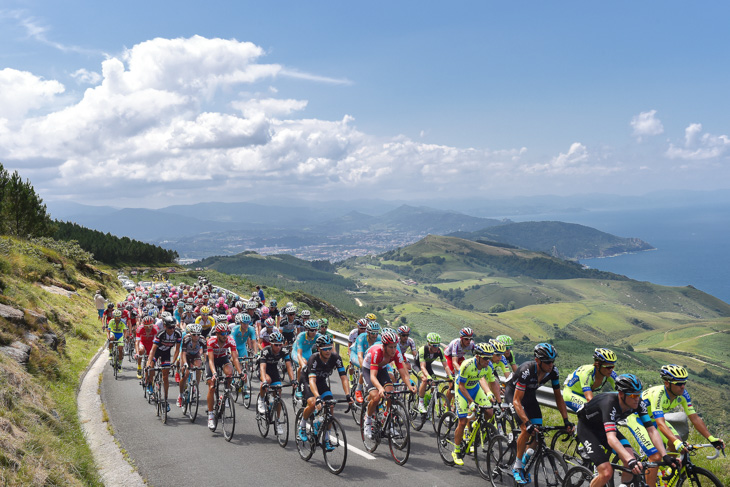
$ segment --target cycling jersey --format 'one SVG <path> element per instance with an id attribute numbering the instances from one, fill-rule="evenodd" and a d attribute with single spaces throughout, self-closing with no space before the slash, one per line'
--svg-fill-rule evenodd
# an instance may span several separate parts
<path id="1" fill-rule="evenodd" d="M 470 341 L 469 345 L 464 348 L 461 344 L 461 339 L 456 337 L 446 348 L 444 354 L 447 357 L 456 357 L 462 359 L 465 355 L 467 351 L 473 352 L 475 345 L 473 341 Z"/>
<path id="2" fill-rule="evenodd" d="M 164 329 L 158 333 L 153 340 L 153 344 L 157 346 L 157 350 L 162 351 L 169 351 L 182 341 L 182 337 L 181 333 L 179 329 L 175 329 L 172 334 L 168 334 L 166 330 Z"/>
<path id="3" fill-rule="evenodd" d="M 437 347 L 435 352 L 431 353 L 431 348 L 428 344 L 419 348 L 417 354 L 417 358 L 418 362 L 424 362 L 429 367 L 434 361 L 438 359 L 442 361 L 444 360 L 444 356 L 442 351 L 440 347 Z"/>
<path id="4" fill-rule="evenodd" d="M 554 389 L 560 389 L 559 373 L 558 368 L 554 366 L 551 371 L 539 379 L 539 372 L 537 362 L 533 360 L 524 363 L 519 366 L 517 370 L 506 383 L 504 398 L 505 402 L 512 405 L 516 390 L 525 391 L 521 403 L 528 420 L 534 424 L 542 424 L 542 415 L 540 407 L 536 397 L 536 390 L 543 384 L 549 381 Z M 518 424 L 522 424 L 522 419 L 517 414 L 516 421 Z"/>
<path id="5" fill-rule="evenodd" d="M 116 335 L 116 334 L 120 334 L 124 332 L 127 328 L 126 323 L 123 319 L 118 322 L 116 320 L 112 319 L 107 325 L 110 331 Z"/>
<path id="6" fill-rule="evenodd" d="M 646 389 L 642 395 L 642 402 L 645 402 L 653 420 L 657 418 L 663 418 L 665 412 L 669 412 L 678 406 L 682 407 L 686 415 L 689 416 L 696 413 L 694 408 L 688 391 L 685 389 L 682 395 L 677 397 L 671 401 L 663 384 Z"/>
<path id="7" fill-rule="evenodd" d="M 400 340 L 397 343 L 397 348 L 404 356 L 407 351 L 411 351 L 411 355 L 416 356 L 417 352 L 416 346 L 414 340 L 411 338 L 409 336 L 404 345 Z"/>
<path id="8" fill-rule="evenodd" d="M 148 354 L 152 347 L 154 339 L 159 332 L 159 330 L 153 325 L 146 327 L 141 325 L 137 327 L 136 334 L 136 340 L 142 343 Z"/>
<path id="9" fill-rule="evenodd" d="M 236 343 L 233 338 L 229 334 L 221 344 L 216 336 L 211 337 L 207 339 L 207 353 L 213 353 L 213 358 L 216 359 L 222 358 L 227 356 L 229 352 L 236 350 Z"/>
<path id="10" fill-rule="evenodd" d="M 322 335 L 316 332 L 314 336 L 311 340 L 307 338 L 307 332 L 303 331 L 297 335 L 293 345 L 292 352 L 292 358 L 295 363 L 298 363 L 298 351 L 301 350 L 305 364 L 312 354 L 312 348 L 316 343 L 317 338 Z"/>
<path id="11" fill-rule="evenodd" d="M 612 389 L 615 389 L 615 379 L 619 376 L 612 370 L 609 376 L 604 378 L 603 382 L 598 386 L 595 385 L 595 379 L 596 367 L 592 364 L 588 364 L 580 367 L 566 378 L 562 394 L 568 408 L 574 412 L 588 402 L 585 397 L 585 392 L 589 391 L 594 392 L 601 390 L 607 383 L 611 385 Z"/>
<path id="12" fill-rule="evenodd" d="M 404 367 L 404 360 L 403 356 L 397 348 L 394 355 L 388 359 L 385 358 L 385 351 L 382 343 L 377 343 L 368 349 L 364 356 L 362 367 L 365 369 L 372 369 L 377 370 L 392 362 L 395 363 L 397 369 Z"/>
<path id="13" fill-rule="evenodd" d="M 320 389 L 320 383 L 326 384 L 326 378 L 330 376 L 332 372 L 336 369 L 341 377 L 346 374 L 346 372 L 341 358 L 336 353 L 332 352 L 328 360 L 325 362 L 319 353 L 312 354 L 302 372 L 310 378 L 315 376 L 318 389 Z"/>
<path id="14" fill-rule="evenodd" d="M 358 337 L 361 333 L 359 328 L 355 328 L 349 333 L 348 338 L 351 347 L 353 345 Z M 364 330 L 362 333 L 365 333 Z"/>
<path id="15" fill-rule="evenodd" d="M 196 324 L 200 324 L 201 325 L 203 329 L 208 329 L 212 328 L 215 324 L 215 320 L 212 317 L 208 316 L 204 319 L 204 317 L 202 316 L 198 316 L 195 321 Z"/>
<path id="16" fill-rule="evenodd" d="M 238 352 L 239 357 L 248 357 L 248 351 L 247 346 L 248 344 L 248 340 L 256 340 L 255 328 L 247 325 L 245 330 L 241 332 L 241 325 L 235 325 L 232 330 L 231 334 L 236 344 Z"/>
<path id="17" fill-rule="evenodd" d="M 181 353 L 186 353 L 186 358 L 189 360 L 199 358 L 202 353 L 207 350 L 207 346 L 206 339 L 201 336 L 194 337 L 188 334 L 183 337 L 181 348 Z"/>
<path id="18" fill-rule="evenodd" d="M 358 353 L 363 353 L 363 357 L 367 351 L 371 346 L 367 340 L 368 334 L 366 333 L 361 333 L 357 338 L 354 345 L 350 349 L 350 362 L 356 366 L 361 366 L 359 360 Z M 378 335 L 374 342 L 374 344 L 380 343 L 381 341 L 380 335 Z"/>
<path id="19" fill-rule="evenodd" d="M 290 322 L 287 317 L 281 321 L 279 325 L 282 332 L 286 332 L 291 333 L 296 331 L 299 327 L 303 326 L 302 321 L 296 318 Z"/>
<path id="20" fill-rule="evenodd" d="M 495 380 L 491 367 L 478 368 L 476 364 L 477 357 L 473 357 L 463 362 L 460 367 L 457 377 L 457 382 L 464 385 L 468 390 L 476 387 L 480 384 L 480 379 L 485 378 L 489 382 L 494 382 Z"/>

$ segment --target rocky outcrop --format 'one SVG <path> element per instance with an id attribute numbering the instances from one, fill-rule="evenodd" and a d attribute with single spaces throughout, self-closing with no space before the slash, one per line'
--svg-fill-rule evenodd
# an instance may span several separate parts
<path id="1" fill-rule="evenodd" d="M 26 366 L 30 358 L 31 346 L 23 343 L 19 341 L 14 341 L 10 346 L 0 347 L 0 352 L 12 358 L 22 365 Z"/>
<path id="2" fill-rule="evenodd" d="M 1 317 L 16 324 L 23 324 L 25 317 L 23 311 L 17 309 L 0 303 L 0 317 Z"/>

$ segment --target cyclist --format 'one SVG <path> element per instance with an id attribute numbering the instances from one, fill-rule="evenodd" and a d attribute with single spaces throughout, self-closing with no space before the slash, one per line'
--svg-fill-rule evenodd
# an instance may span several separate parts
<path id="1" fill-rule="evenodd" d="M 306 402 L 306 406 L 303 411 L 298 434 L 300 440 L 307 442 L 306 429 L 306 422 L 318 404 L 324 399 L 333 397 L 327 379 L 335 369 L 338 371 L 345 394 L 351 402 L 349 385 L 343 363 L 339 355 L 333 351 L 333 342 L 332 337 L 325 335 L 319 335 L 316 341 L 318 352 L 312 354 L 303 370 L 308 379 L 304 384 L 304 398 Z M 328 435 L 325 435 L 325 448 L 329 448 Z"/>
<path id="2" fill-rule="evenodd" d="M 360 318 L 356 324 L 357 326 L 349 333 L 348 338 L 350 345 L 349 344 L 350 350 L 354 346 L 355 342 L 360 335 L 366 332 L 368 321 L 364 318 Z"/>
<path id="3" fill-rule="evenodd" d="M 113 318 L 113 314 L 115 310 L 114 305 L 115 304 L 111 302 L 107 304 L 107 306 L 106 310 L 102 313 L 102 320 L 105 326 L 104 325 L 104 330 L 106 330 L 106 324 Z"/>
<path id="4" fill-rule="evenodd" d="M 106 326 L 107 330 L 107 335 L 109 343 L 109 360 L 112 360 L 112 356 L 115 343 L 117 345 L 118 363 L 117 369 L 121 370 L 121 366 L 124 354 L 124 343 L 123 339 L 127 337 L 127 328 L 126 323 L 122 318 L 122 310 L 117 309 L 112 312 L 113 319 L 108 322 Z"/>
<path id="5" fill-rule="evenodd" d="M 565 401 L 566 405 L 571 411 L 575 412 L 588 402 L 594 397 L 594 393 L 600 390 L 607 383 L 611 385 L 611 390 L 615 390 L 615 380 L 618 376 L 614 370 L 617 359 L 616 355 L 612 350 L 604 348 L 596 348 L 593 355 L 594 363 L 581 366 L 566 378 L 562 394 Z"/>
<path id="6" fill-rule="evenodd" d="M 500 394 L 500 387 L 494 376 L 490 363 L 493 356 L 498 356 L 490 343 L 477 343 L 474 348 L 475 357 L 466 360 L 461 364 L 456 381 L 455 394 L 457 399 L 456 404 L 456 412 L 459 419 L 455 432 L 455 446 L 452 456 L 454 463 L 460 466 L 464 465 L 463 458 L 465 453 L 461 448 L 464 430 L 469 420 L 468 416 L 474 411 L 477 405 L 486 407 L 499 402 Z M 490 411 L 489 416 L 493 415 Z"/>
<path id="7" fill-rule="evenodd" d="M 207 346 L 206 339 L 201 336 L 201 325 L 195 323 L 186 325 L 186 333 L 182 340 L 180 364 L 182 364 L 181 379 L 179 383 L 180 393 L 177 402 L 178 407 L 182 407 L 182 400 L 185 390 L 189 373 L 188 366 L 198 367 L 202 367 L 202 356 L 204 351 L 207 351 Z M 199 382 L 201 373 L 200 371 L 196 371 L 196 381 Z"/>
<path id="8" fill-rule="evenodd" d="M 315 320 L 307 320 L 305 323 L 305 330 L 297 335 L 292 348 L 292 359 L 294 364 L 297 368 L 296 376 L 298 383 L 302 384 L 302 377 L 301 373 L 312 353 L 312 347 L 316 344 L 317 338 L 321 335 L 317 332 L 319 323 Z M 302 398 L 302 392 L 297 388 L 295 393 L 298 398 Z"/>
<path id="9" fill-rule="evenodd" d="M 421 381 L 418 391 L 419 398 L 418 411 L 423 414 L 427 413 L 424 403 L 425 393 L 429 382 L 434 375 L 432 364 L 435 360 L 439 359 L 442 363 L 449 379 L 453 381 L 453 377 L 447 366 L 440 344 L 441 338 L 439 334 L 432 332 L 426 336 L 427 344 L 418 349 L 417 353 L 414 357 L 414 367 L 417 371 Z"/>
<path id="10" fill-rule="evenodd" d="M 208 426 L 212 431 L 215 427 L 214 419 L 215 415 L 214 409 L 215 405 L 215 380 L 217 376 L 217 369 L 219 366 L 226 377 L 226 384 L 229 386 L 233 371 L 231 367 L 231 358 L 236 371 L 241 375 L 241 366 L 238 360 L 238 355 L 235 342 L 230 335 L 227 324 L 220 323 L 215 326 L 214 330 L 215 336 L 211 336 L 207 340 L 206 378 L 208 385 L 207 403 L 208 413 Z"/>
<path id="11" fill-rule="evenodd" d="M 268 385 L 281 385 L 281 379 L 279 372 L 278 365 L 280 361 L 284 361 L 289 379 L 293 384 L 294 378 L 289 351 L 284 348 L 284 336 L 279 332 L 274 332 L 269 337 L 270 345 L 263 349 L 259 360 L 260 364 L 260 370 L 261 384 L 257 407 L 260 414 L 265 414 L 264 392 Z M 281 427 L 277 422 L 277 428 Z M 279 430 L 276 434 L 280 434 Z"/>
<path id="12" fill-rule="evenodd" d="M 152 393 L 152 369 L 155 363 L 159 361 L 160 365 L 164 367 L 169 366 L 172 362 L 176 362 L 179 356 L 180 346 L 182 339 L 182 335 L 179 329 L 176 328 L 174 319 L 170 316 L 163 319 L 164 328 L 156 336 L 153 341 L 153 345 L 150 351 L 147 366 L 150 369 L 148 374 L 147 381 L 149 392 Z M 169 368 L 163 368 L 162 373 L 164 388 L 165 403 L 168 413 L 171 406 L 167 403 L 169 384 Z M 174 346 L 175 352 L 171 361 L 171 351 Z"/>
<path id="13" fill-rule="evenodd" d="M 202 336 L 207 338 L 215 325 L 215 321 L 213 317 L 210 316 L 211 310 L 207 305 L 202 305 L 199 310 L 201 315 L 196 318 L 195 323 L 201 325 L 201 332 Z"/>
<path id="14" fill-rule="evenodd" d="M 397 346 L 402 355 L 405 357 L 406 352 L 410 351 L 411 356 L 415 357 L 417 354 L 417 350 L 414 339 L 410 338 L 410 333 L 411 329 L 406 325 L 402 325 L 397 329 L 397 333 L 399 340 Z M 410 373 L 411 367 L 410 362 L 406 359 L 406 365 Z"/>
<path id="15" fill-rule="evenodd" d="M 270 317 L 274 319 L 276 323 L 277 327 L 278 325 L 281 317 L 280 316 L 280 312 L 277 306 L 277 300 L 275 299 L 270 299 L 269 304 L 269 313 Z"/>
<path id="16" fill-rule="evenodd" d="M 261 329 L 259 337 L 259 350 L 265 348 L 270 345 L 269 338 L 272 333 L 280 331 L 274 326 L 275 324 L 273 318 L 268 318 L 264 323 L 264 327 Z"/>
<path id="17" fill-rule="evenodd" d="M 150 316 L 145 316 L 141 321 L 141 325 L 137 327 L 135 339 L 136 345 L 137 375 L 137 379 L 142 379 L 142 357 L 149 354 L 153 345 L 154 338 L 160 332 L 154 324 L 154 318 Z"/>
<path id="18" fill-rule="evenodd" d="M 292 305 L 285 308 L 285 317 L 280 321 L 279 326 L 281 332 L 284 337 L 287 344 L 293 343 L 297 331 L 301 325 L 301 321 L 296 318 L 296 307 Z"/>
<path id="19" fill-rule="evenodd" d="M 578 412 L 578 422 L 577 435 L 591 461 L 596 465 L 596 475 L 590 483 L 591 487 L 605 486 L 613 476 L 613 469 L 608 461 L 612 451 L 618 455 L 624 465 L 632 470 L 633 474 L 641 474 L 643 465 L 636 460 L 634 452 L 628 441 L 617 428 L 617 422 L 622 419 L 635 416 L 646 428 L 649 441 L 659 457 L 663 456 L 665 461 L 679 465 L 679 460 L 667 455 L 659 435 L 652 422 L 646 402 L 641 397 L 643 386 L 640 380 L 633 374 L 623 374 L 616 377 L 615 382 L 617 391 L 598 395 L 582 407 Z M 654 469 L 653 481 L 648 477 L 651 470 L 647 471 L 646 480 L 648 485 L 652 486 L 656 485 L 656 469 Z M 622 472 L 622 481 L 626 484 L 630 484 L 630 474 Z"/>
<path id="20" fill-rule="evenodd" d="M 327 318 L 322 318 L 318 320 L 319 327 L 318 332 L 321 335 L 327 335 L 331 337 L 333 336 L 331 332 L 328 331 L 329 322 Z"/>
<path id="21" fill-rule="evenodd" d="M 361 372 L 355 393 L 356 401 L 359 403 L 363 402 L 363 391 L 364 380 L 362 372 L 362 364 L 366 353 L 372 346 L 381 341 L 380 334 L 380 327 L 379 323 L 373 321 L 368 323 L 365 334 L 360 335 L 355 342 L 355 346 L 351 349 L 350 360 L 351 365 L 361 368 Z"/>
<path id="22" fill-rule="evenodd" d="M 231 333 L 236 343 L 238 354 L 240 358 L 248 357 L 249 353 L 249 349 L 254 353 L 258 351 L 258 343 L 256 339 L 256 334 L 254 329 L 251 325 L 250 316 L 246 313 L 240 313 L 236 315 L 235 321 L 235 325 L 231 327 Z"/>
<path id="23" fill-rule="evenodd" d="M 472 328 L 465 327 L 460 330 L 460 337 L 453 340 L 446 348 L 444 352 L 449 370 L 452 375 L 455 374 L 462 362 L 467 351 L 474 353 L 473 332 Z"/>
<path id="24" fill-rule="evenodd" d="M 385 397 L 385 393 L 393 391 L 393 385 L 385 367 L 390 363 L 394 363 L 402 380 L 411 393 L 416 393 L 416 389 L 411 383 L 407 370 L 404 363 L 404 358 L 397 348 L 398 336 L 390 330 L 381 336 L 382 343 L 376 343 L 369 348 L 362 361 L 362 375 L 363 379 L 369 395 L 369 401 L 364 421 L 364 433 L 368 438 L 372 438 L 372 426 L 373 416 L 380 401 Z"/>
<path id="25" fill-rule="evenodd" d="M 503 343 L 506 349 L 504 354 L 501 359 L 501 361 L 504 367 L 502 369 L 506 371 L 505 374 L 505 378 L 508 378 L 510 374 L 514 373 L 517 370 L 518 366 L 516 362 L 515 354 L 511 351 L 514 344 L 512 338 L 507 335 L 500 335 L 496 337 L 496 341 Z M 508 368 L 511 371 L 507 371 Z"/>
<path id="26" fill-rule="evenodd" d="M 534 349 L 534 360 L 522 363 L 506 384 L 505 393 L 505 402 L 509 403 L 515 416 L 516 422 L 520 427 L 520 433 L 517 439 L 517 453 L 513 471 L 514 480 L 518 484 L 529 484 L 530 478 L 523 467 L 528 457 L 523 457 L 528 446 L 535 447 L 536 438 L 531 438 L 534 434 L 536 427 L 542 424 L 542 413 L 536 397 L 536 389 L 550 380 L 553 389 L 557 407 L 563 419 L 566 429 L 572 433 L 573 425 L 568 419 L 567 409 L 561 393 L 558 369 L 553 365 L 558 353 L 550 343 L 538 343 Z"/>
<path id="27" fill-rule="evenodd" d="M 662 446 L 666 442 L 667 450 L 682 453 L 687 447 L 674 427 L 664 419 L 664 415 L 678 406 L 681 406 L 696 430 L 718 449 L 724 448 L 724 441 L 711 435 L 703 420 L 694 409 L 690 395 L 686 389 L 686 382 L 688 378 L 688 372 L 684 366 L 673 364 L 661 366 L 660 373 L 663 384 L 652 387 L 644 391 L 642 395 L 642 402 L 645 403 L 651 417 L 652 423 L 658 430 L 663 441 Z M 648 456 L 650 461 L 658 461 L 661 455 L 647 440 L 647 428 L 638 422 L 636 416 L 632 416 L 627 419 L 627 424 L 644 452 Z M 647 482 L 656 481 L 657 471 L 653 469 L 647 473 Z"/>

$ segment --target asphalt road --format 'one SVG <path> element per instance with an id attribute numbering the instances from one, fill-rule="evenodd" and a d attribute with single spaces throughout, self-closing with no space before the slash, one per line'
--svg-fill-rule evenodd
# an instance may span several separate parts
<path id="1" fill-rule="evenodd" d="M 371 456 L 364 451 L 358 427 L 350 414 L 343 414 L 346 405 L 339 405 L 336 414 L 345 429 L 349 446 L 346 467 L 338 477 L 327 470 L 320 448 L 307 463 L 299 457 L 294 439 L 294 413 L 291 409 L 290 393 L 286 394 L 290 425 L 289 443 L 284 449 L 279 446 L 271 432 L 266 439 L 260 436 L 255 419 L 255 396 L 249 411 L 237 402 L 235 432 L 231 443 L 224 441 L 220 424 L 216 433 L 208 431 L 205 401 L 206 385 L 202 384 L 200 409 L 195 423 L 191 423 L 174 403 L 179 390 L 173 379 L 170 385 L 171 410 L 166 424 L 162 424 L 154 408 L 143 398 L 142 389 L 136 376 L 136 364 L 129 363 L 126 358 L 118 381 L 114 379 L 111 367 L 105 365 L 101 387 L 101 398 L 107 410 L 116 438 L 127 452 L 149 485 L 156 487 L 189 485 L 195 483 L 210 486 L 222 486 L 245 482 L 260 485 L 335 486 L 344 484 L 379 484 L 402 485 L 406 483 L 421 486 L 483 486 L 489 483 L 479 476 L 472 457 L 466 458 L 464 467 L 449 467 L 442 462 L 438 452 L 432 427 L 428 422 L 420 432 L 411 431 L 411 452 L 407 464 L 399 467 L 391 458 L 387 442 L 381 444 Z M 335 396 L 340 399 L 344 396 L 339 382 L 332 380 Z M 254 389 L 258 390 L 258 383 L 254 382 Z"/>

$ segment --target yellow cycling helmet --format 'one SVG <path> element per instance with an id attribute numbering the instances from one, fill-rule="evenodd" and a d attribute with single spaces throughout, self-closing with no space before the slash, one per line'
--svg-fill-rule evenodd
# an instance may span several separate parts
<path id="1" fill-rule="evenodd" d="M 669 364 L 661 367 L 660 374 L 662 379 L 672 383 L 681 383 L 685 382 L 688 378 L 688 373 L 686 369 L 682 366 L 674 364 Z"/>
<path id="2" fill-rule="evenodd" d="M 604 348 L 595 348 L 593 356 L 595 361 L 610 363 L 615 363 L 617 360 L 617 356 L 612 350 Z"/>
<path id="3" fill-rule="evenodd" d="M 376 315 L 372 313 L 368 313 L 365 317 L 368 321 L 373 321 L 377 319 Z"/>

